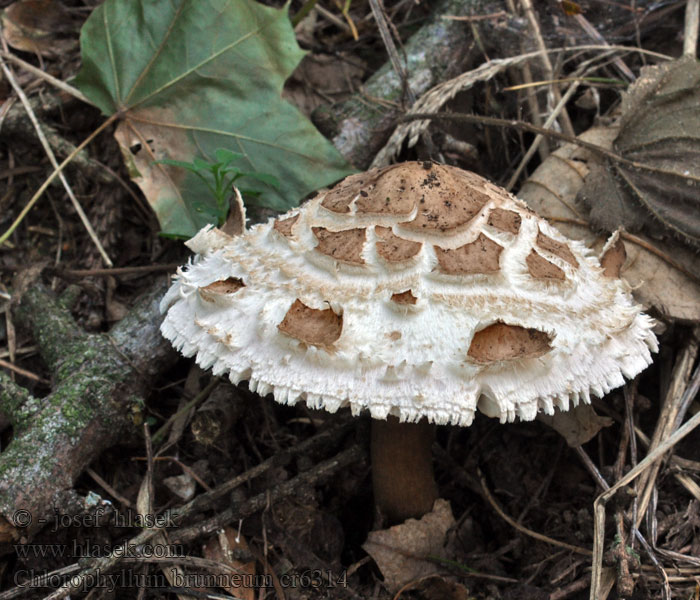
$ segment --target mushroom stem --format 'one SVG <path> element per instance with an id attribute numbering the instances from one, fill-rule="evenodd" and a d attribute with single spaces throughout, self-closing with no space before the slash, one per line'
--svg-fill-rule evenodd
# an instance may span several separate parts
<path id="1" fill-rule="evenodd" d="M 400 423 L 397 417 L 390 416 L 386 421 L 373 419 L 371 434 L 371 455 L 375 503 L 380 513 L 391 523 L 398 523 L 410 518 L 419 518 L 430 511 L 438 496 L 438 492 L 434 477 L 431 448 L 435 433 L 435 426 L 429 423 L 425 419 L 417 423 Z"/>

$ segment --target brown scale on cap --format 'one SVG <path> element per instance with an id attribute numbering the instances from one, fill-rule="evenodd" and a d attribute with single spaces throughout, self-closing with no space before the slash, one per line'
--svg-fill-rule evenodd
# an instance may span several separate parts
<path id="1" fill-rule="evenodd" d="M 407 290 L 400 293 L 396 293 L 392 294 L 391 299 L 394 302 L 398 304 L 411 305 L 415 305 L 417 302 L 417 298 L 413 294 L 411 290 Z"/>
<path id="2" fill-rule="evenodd" d="M 415 231 L 431 231 L 448 232 L 459 228 L 470 222 L 491 198 L 483 190 L 483 179 L 475 174 L 432 164 L 430 169 L 415 165 L 421 180 L 417 190 L 412 191 L 418 196 L 418 214 L 414 220 L 400 225 L 404 228 Z"/>
<path id="3" fill-rule="evenodd" d="M 314 309 L 307 306 L 297 299 L 291 306 L 278 328 L 281 332 L 308 344 L 328 349 L 340 337 L 342 330 L 343 318 L 331 309 Z"/>
<path id="4" fill-rule="evenodd" d="M 468 356 L 476 362 L 483 363 L 520 358 L 532 358 L 540 356 L 551 350 L 551 336 L 539 330 L 497 322 L 475 333 L 468 351 Z"/>
<path id="5" fill-rule="evenodd" d="M 563 280 L 567 279 L 563 270 L 532 250 L 526 259 L 526 263 L 528 267 L 529 272 L 532 277 L 540 279 L 552 279 Z"/>
<path id="6" fill-rule="evenodd" d="M 360 191 L 372 182 L 373 178 L 373 172 L 368 172 L 349 176 L 333 187 L 325 196 L 321 204 L 325 208 L 330 211 L 343 214 L 350 212 L 350 204 Z"/>
<path id="7" fill-rule="evenodd" d="M 408 218 L 414 209 L 424 176 L 420 169 L 405 169 L 389 168 L 381 171 L 376 178 L 372 189 L 360 191 L 356 203 L 357 213 L 384 215 L 392 215 Z"/>
<path id="8" fill-rule="evenodd" d="M 627 256 L 625 246 L 622 239 L 618 236 L 614 243 L 610 244 L 604 252 L 600 260 L 601 265 L 603 268 L 603 276 L 610 278 L 619 278 L 621 273 L 622 268 L 626 260 Z"/>
<path id="9" fill-rule="evenodd" d="M 350 205 L 354 200 L 358 214 L 408 216 L 417 209 L 416 217 L 408 222 L 402 222 L 401 226 L 412 231 L 450 232 L 469 223 L 493 197 L 497 191 L 505 199 L 510 198 L 505 190 L 500 191 L 478 175 L 449 167 L 426 162 L 422 163 L 405 163 L 384 168 L 371 170 L 363 174 L 348 177 L 326 194 L 320 206 L 335 213 L 346 214 L 350 212 Z"/>
<path id="10" fill-rule="evenodd" d="M 361 255 L 366 239 L 366 230 L 363 228 L 350 229 L 337 232 L 333 232 L 323 227 L 312 227 L 313 233 L 319 242 L 316 248 L 317 251 L 343 262 L 359 264 L 364 264 L 365 262 Z"/>
<path id="11" fill-rule="evenodd" d="M 226 278 L 228 279 L 216 281 L 204 287 L 200 288 L 200 291 L 209 292 L 216 294 L 233 294 L 245 286 L 244 282 L 241 279 L 233 277 Z"/>
<path id="12" fill-rule="evenodd" d="M 566 244 L 555 240 L 547 236 L 540 231 L 538 233 L 536 240 L 536 244 L 541 248 L 557 256 L 574 267 L 578 267 L 579 263 L 578 262 Z"/>
<path id="13" fill-rule="evenodd" d="M 496 272 L 500 269 L 499 260 L 503 247 L 481 233 L 475 241 L 457 248 L 448 250 L 434 246 L 441 272 L 449 274 L 484 274 Z"/>
<path id="14" fill-rule="evenodd" d="M 375 226 L 375 234 L 381 240 L 376 243 L 377 252 L 382 258 L 388 262 L 401 262 L 409 259 L 417 255 L 420 251 L 422 247 L 422 243 L 407 240 L 393 234 L 389 227 Z"/>
<path id="15" fill-rule="evenodd" d="M 274 229 L 286 237 L 292 237 L 292 228 L 299 218 L 299 213 L 290 217 L 280 220 L 279 219 L 275 220 L 273 225 Z"/>
<path id="16" fill-rule="evenodd" d="M 519 232 L 522 220 L 520 215 L 513 211 L 499 208 L 495 208 L 489 213 L 488 224 L 491 226 L 498 229 L 515 234 Z"/>

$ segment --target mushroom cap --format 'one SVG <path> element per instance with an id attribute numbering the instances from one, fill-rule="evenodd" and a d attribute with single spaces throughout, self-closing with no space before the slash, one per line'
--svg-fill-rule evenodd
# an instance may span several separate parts
<path id="1" fill-rule="evenodd" d="M 432 163 L 408 162 L 351 176 L 290 212 L 231 238 L 212 228 L 203 229 L 188 243 L 198 254 L 178 272 L 160 307 L 167 312 L 161 330 L 175 347 L 218 375 L 227 374 L 234 383 L 247 379 L 251 389 L 287 405 L 303 400 L 311 407 L 335 411 L 348 405 L 355 414 L 367 409 L 373 418 L 384 419 L 391 414 L 406 422 L 426 418 L 433 423 L 469 425 L 477 409 L 502 421 L 533 420 L 539 411 L 551 414 L 622 385 L 651 363 L 650 350 L 657 351 L 652 319 L 640 311 L 623 280 L 605 276 L 597 258 L 580 242 L 569 240 L 505 190 L 472 172 Z"/>

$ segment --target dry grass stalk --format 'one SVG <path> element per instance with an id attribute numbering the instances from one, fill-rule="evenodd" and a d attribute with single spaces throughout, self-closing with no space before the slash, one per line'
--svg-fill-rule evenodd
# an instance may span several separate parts
<path id="1" fill-rule="evenodd" d="M 460 92 L 469 89 L 478 83 L 488 81 L 510 68 L 521 66 L 541 54 L 537 51 L 503 59 L 494 59 L 487 62 L 474 69 L 435 86 L 420 97 L 406 114 L 433 113 L 437 111 Z M 402 123 L 398 125 L 383 148 L 378 152 L 371 165 L 372 168 L 387 165 L 395 159 L 404 141 L 408 138 L 408 147 L 414 146 L 422 133 L 429 125 L 429 120 L 421 120 L 408 123 Z M 585 45 L 565 48 L 549 49 L 548 53 L 592 51 L 638 52 L 664 60 L 671 60 L 668 56 L 634 47 L 618 46 Z"/>

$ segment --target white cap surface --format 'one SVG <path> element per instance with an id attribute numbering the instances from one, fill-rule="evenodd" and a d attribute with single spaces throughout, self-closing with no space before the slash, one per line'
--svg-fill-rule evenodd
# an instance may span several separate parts
<path id="1" fill-rule="evenodd" d="M 652 319 L 640 312 L 623 280 L 605 276 L 597 258 L 581 243 L 567 239 L 505 190 L 470 172 L 431 163 L 410 162 L 351 176 L 333 188 L 282 216 L 226 240 L 217 229 L 202 230 L 196 237 L 196 258 L 179 271 L 161 306 L 167 313 L 161 332 L 186 356 L 195 356 L 199 365 L 234 381 L 249 380 L 251 389 L 289 405 L 303 399 L 311 408 L 368 410 L 374 419 L 395 415 L 405 422 L 425 417 L 435 423 L 470 424 L 477 409 L 505 421 L 534 419 L 539 410 L 551 414 L 622 385 L 651 363 L 650 351 L 657 351 Z"/>

